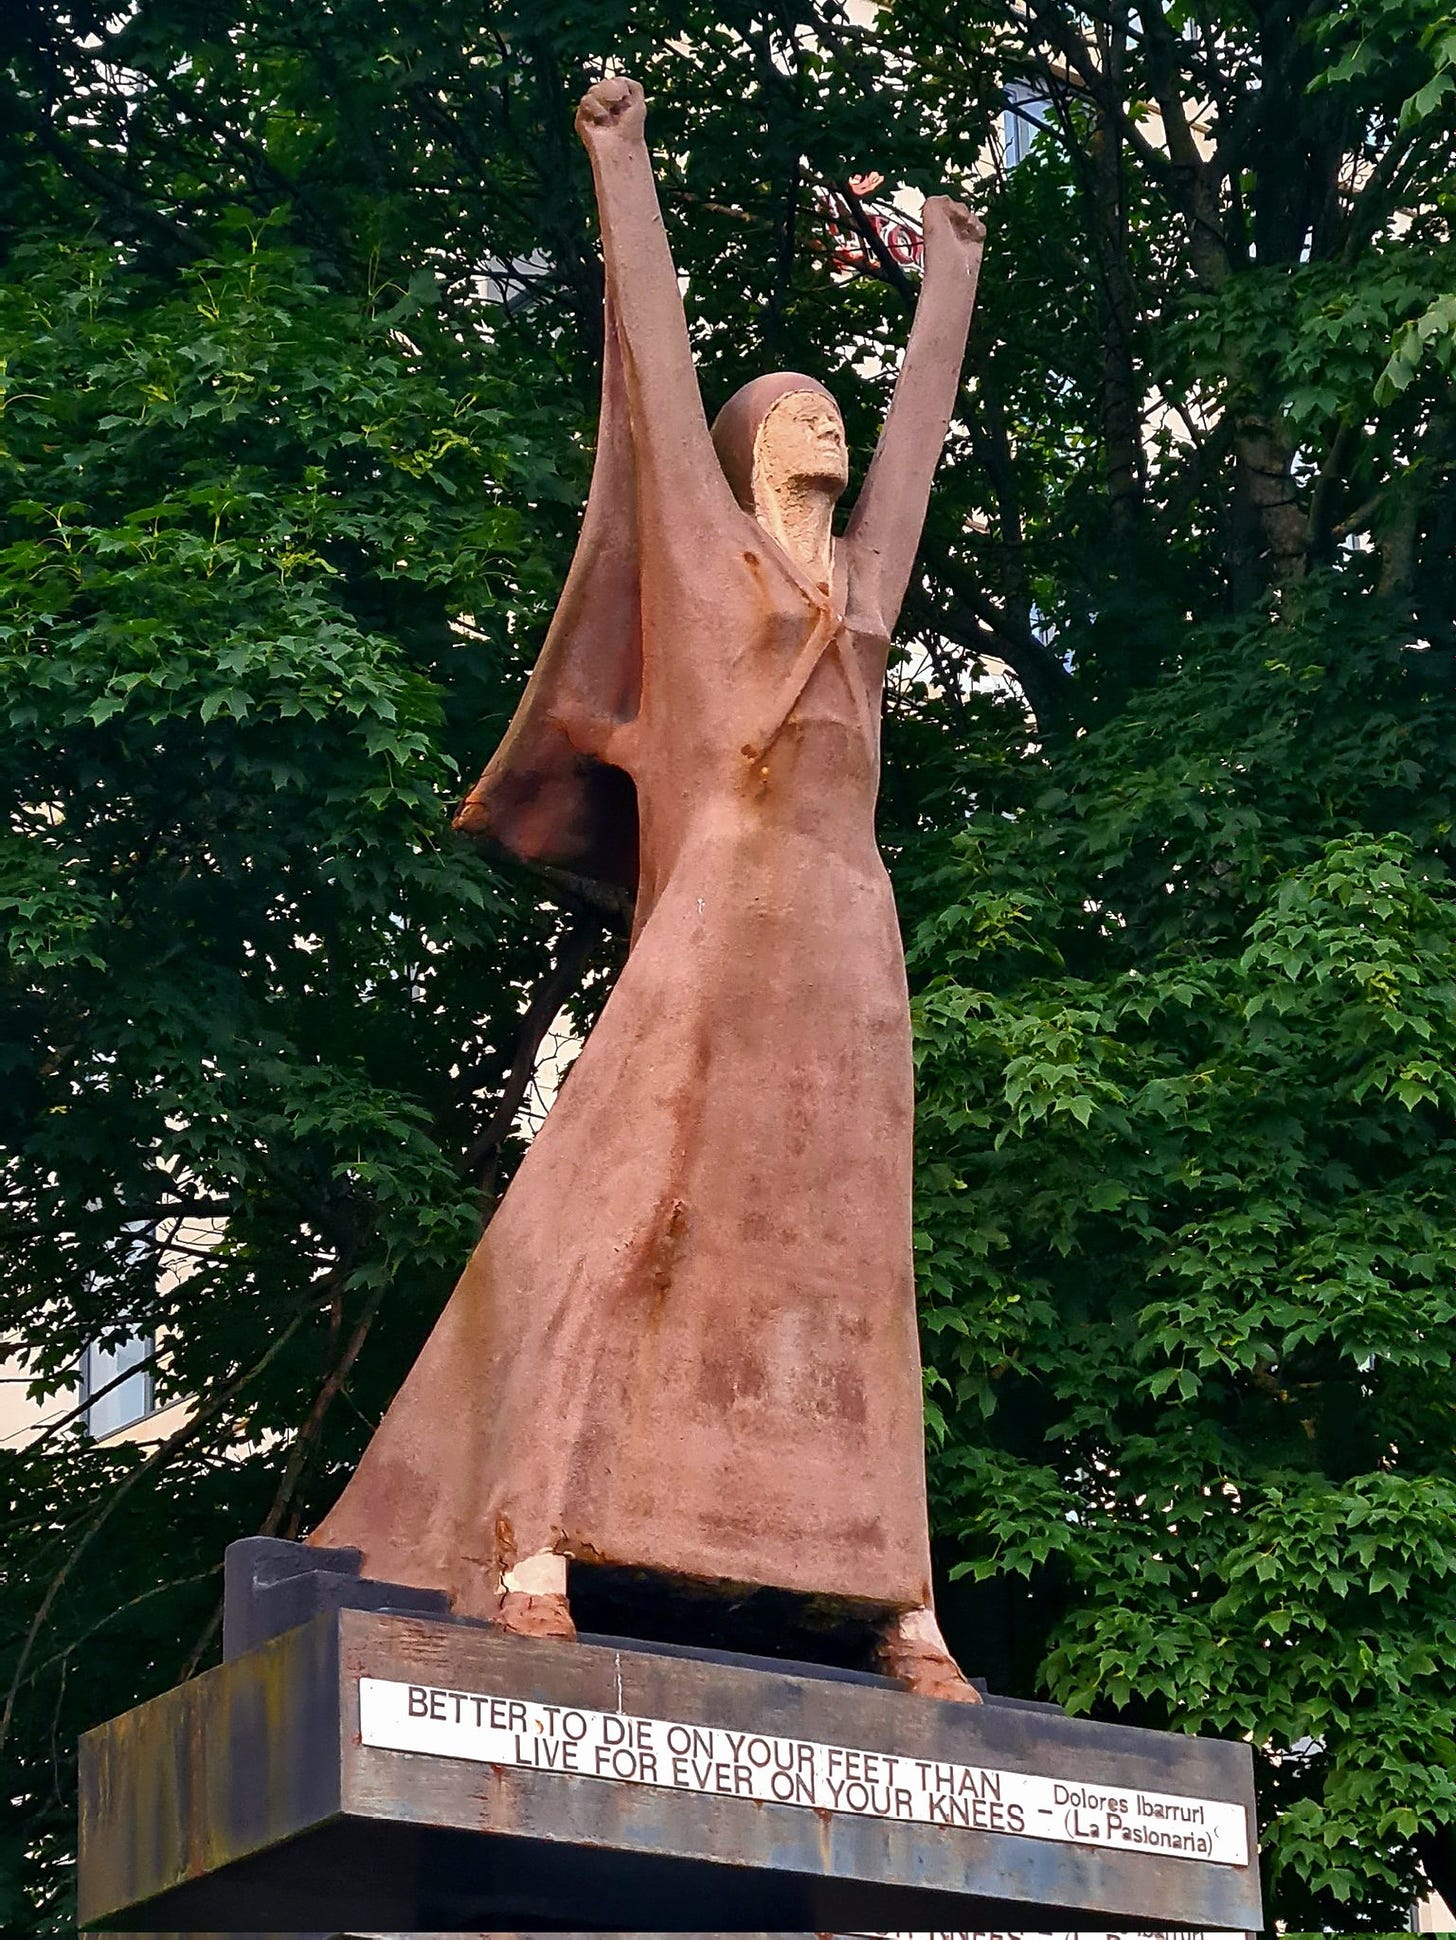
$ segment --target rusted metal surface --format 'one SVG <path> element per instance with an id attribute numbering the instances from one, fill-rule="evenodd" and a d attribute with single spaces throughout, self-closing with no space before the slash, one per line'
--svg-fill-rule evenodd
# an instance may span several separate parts
<path id="1" fill-rule="evenodd" d="M 237 1540 L 227 1546 L 224 1563 L 223 1655 L 225 1662 L 248 1652 L 269 1639 L 339 1607 L 386 1609 L 424 1615 L 448 1615 L 448 1600 L 444 1594 L 361 1578 L 361 1554 L 356 1550 L 334 1550 L 255 1535 Z"/>
<path id="2" fill-rule="evenodd" d="M 1256 1928 L 1260 1923 L 1258 1869 L 870 1817 L 363 1746 L 358 1735 L 358 1681 L 365 1676 L 845 1745 L 921 1758 L 1241 1802 L 1253 1818 L 1252 1769 L 1248 1747 L 1088 1723 L 1033 1710 L 943 1704 L 887 1690 L 624 1649 L 526 1639 L 435 1621 L 348 1610 L 320 1618 L 88 1735 L 82 1749 L 81 1913 L 93 1926 L 133 1932 L 412 1930 L 580 1922 L 633 1930 L 685 1926 L 708 1905 L 724 1931 L 1114 1926 Z"/>
<path id="3" fill-rule="evenodd" d="M 328 1821 L 339 1813 L 338 1704 L 338 1641 L 335 1626 L 325 1622 L 293 1631 L 240 1659 L 191 1681 L 83 1736 L 80 1747 L 80 1846 L 79 1913 L 83 1922 L 101 1918 Z"/>
<path id="4" fill-rule="evenodd" d="M 230 1930 L 148 1931 L 143 1940 L 531 1940 L 526 1932 L 512 1932 L 497 1928 L 464 1932 L 460 1928 L 426 1933 L 417 1928 L 390 1932 L 354 1928 L 327 1932 L 289 1933 Z M 592 1929 L 574 1933 L 563 1929 L 560 1940 L 587 1940 L 588 1931 L 598 1940 L 714 1940 L 726 1930 L 692 1931 L 676 1928 L 663 1932 Z M 738 1933 L 738 1940 L 900 1940 L 899 1935 L 822 1931 Z M 1045 1929 L 988 1932 L 984 1931 L 943 1931 L 916 1940 L 1053 1940 Z M 1078 1930 L 1085 1940 L 1124 1940 L 1127 1930 L 1121 1927 L 1107 1932 Z M 1256 1940 L 1255 1934 L 1228 1933 L 1217 1936 L 1217 1940 Z M 92 1940 L 123 1940 L 115 1930 L 94 1936 Z M 1201 1940 L 1198 1934 L 1174 1932 L 1178 1940 Z M 1128 1940 L 1155 1940 L 1151 1933 L 1128 1936 Z M 126 1940 L 138 1940 L 133 1933 Z"/>

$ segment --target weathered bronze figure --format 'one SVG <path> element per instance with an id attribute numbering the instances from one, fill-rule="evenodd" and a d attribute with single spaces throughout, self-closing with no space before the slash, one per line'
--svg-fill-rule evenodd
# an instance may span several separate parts
<path id="1" fill-rule="evenodd" d="M 504 742 L 459 816 L 459 826 L 516 852 L 635 890 L 633 946 L 614 992 L 424 1351 L 315 1542 L 359 1547 L 370 1576 L 448 1590 L 456 1608 L 521 1630 L 571 1635 L 564 1559 L 609 1563 L 700 1584 L 773 1586 L 870 1614 L 884 1627 L 883 1664 L 917 1690 L 973 1696 L 944 1649 L 931 1613 L 921 1393 L 911 1262 L 912 1061 L 903 954 L 890 885 L 874 841 L 880 702 L 888 650 L 956 393 L 983 240 L 975 217 L 943 197 L 926 203 L 924 287 L 893 405 L 854 515 L 836 539 L 830 516 L 848 477 L 843 430 L 833 399 L 810 377 L 776 373 L 744 387 L 708 430 L 645 144 L 642 90 L 619 78 L 591 88 L 577 118 L 594 169 L 606 263 L 607 329 L 600 444 L 579 549 L 537 669 Z"/>

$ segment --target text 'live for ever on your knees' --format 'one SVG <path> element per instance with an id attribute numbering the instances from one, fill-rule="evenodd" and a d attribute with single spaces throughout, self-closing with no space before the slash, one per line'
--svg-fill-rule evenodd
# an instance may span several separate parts
<path id="1" fill-rule="evenodd" d="M 1241 1866 L 1249 1864 L 1248 1816 L 1239 1802 L 1147 1792 L 1136 1786 L 1053 1777 L 645 1716 L 541 1703 L 510 1697 L 363 1676 L 359 1681 L 361 1742 L 370 1747 L 853 1815 L 1090 1845 Z"/>

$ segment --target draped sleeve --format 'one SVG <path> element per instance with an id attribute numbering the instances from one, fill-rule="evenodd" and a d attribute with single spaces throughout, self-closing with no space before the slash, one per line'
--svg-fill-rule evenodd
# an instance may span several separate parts
<path id="1" fill-rule="evenodd" d="M 605 316 L 602 400 L 597 451 L 581 534 L 564 588 L 537 663 L 500 746 L 454 818 L 454 826 L 483 844 L 503 849 L 523 860 L 548 864 L 634 892 L 638 873 L 638 825 L 635 786 L 622 760 L 623 742 L 640 706 L 642 675 L 642 561 L 640 492 L 619 324 L 609 285 Z"/>

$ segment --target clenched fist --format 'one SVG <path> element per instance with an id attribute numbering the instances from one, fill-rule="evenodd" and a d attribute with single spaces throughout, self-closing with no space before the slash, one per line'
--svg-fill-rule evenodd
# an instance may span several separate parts
<path id="1" fill-rule="evenodd" d="M 645 125 L 645 100 L 642 88 L 636 81 L 625 77 L 611 77 L 593 85 L 582 98 L 577 111 L 575 124 L 580 138 L 589 146 L 606 138 L 643 139 Z"/>
<path id="2" fill-rule="evenodd" d="M 986 233 L 984 223 L 971 209 L 947 196 L 935 196 L 926 199 L 922 218 L 927 264 L 943 259 L 952 260 L 958 257 L 970 264 L 978 262 L 983 251 Z"/>

